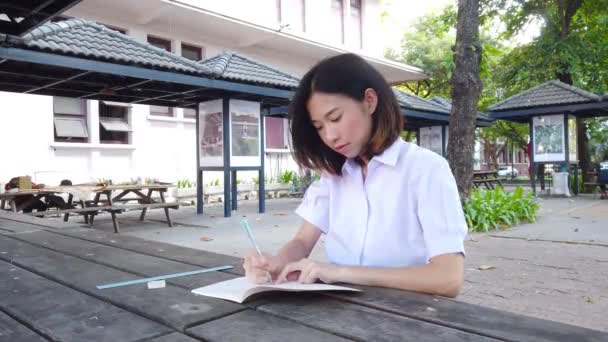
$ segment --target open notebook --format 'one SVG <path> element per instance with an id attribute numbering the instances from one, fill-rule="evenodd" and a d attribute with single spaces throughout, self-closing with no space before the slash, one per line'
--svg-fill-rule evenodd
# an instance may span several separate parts
<path id="1" fill-rule="evenodd" d="M 268 291 L 290 291 L 294 292 L 303 291 L 361 291 L 357 289 L 333 285 L 321 284 L 303 284 L 295 282 L 288 282 L 280 284 L 255 284 L 243 277 L 230 280 L 217 283 L 192 290 L 195 294 L 219 298 L 241 303 L 247 299 L 250 295 Z"/>

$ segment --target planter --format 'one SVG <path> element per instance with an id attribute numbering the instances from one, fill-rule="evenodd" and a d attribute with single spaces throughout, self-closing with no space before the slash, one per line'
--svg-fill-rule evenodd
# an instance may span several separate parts
<path id="1" fill-rule="evenodd" d="M 176 190 L 174 196 L 176 198 L 189 198 L 196 197 L 196 187 L 192 187 L 188 188 L 176 188 Z"/>
<path id="2" fill-rule="evenodd" d="M 274 198 L 287 197 L 289 194 L 291 190 L 292 186 L 290 183 L 272 183 L 270 184 L 266 184 L 265 189 L 267 199 L 268 198 Z"/>
<path id="3" fill-rule="evenodd" d="M 294 186 L 289 183 L 271 183 L 265 185 L 266 198 L 276 198 L 287 197 L 290 193 L 294 191 Z M 213 186 L 205 185 L 203 191 L 204 199 L 205 203 L 219 202 L 223 202 L 224 186 Z M 258 195 L 259 185 L 247 183 L 248 184 L 238 184 L 237 187 L 238 199 L 255 199 Z M 171 195 L 178 200 L 187 199 L 192 199 L 196 198 L 196 187 L 192 187 L 188 188 L 172 188 Z"/>

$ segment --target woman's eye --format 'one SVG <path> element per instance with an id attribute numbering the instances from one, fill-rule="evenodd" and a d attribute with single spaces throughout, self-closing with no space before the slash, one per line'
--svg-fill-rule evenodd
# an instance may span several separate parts
<path id="1" fill-rule="evenodd" d="M 335 117 L 329 120 L 332 122 L 337 122 L 341 119 L 342 115 L 339 115 Z"/>
<path id="2" fill-rule="evenodd" d="M 319 131 L 324 127 L 321 126 L 319 126 L 314 128 L 318 131 Z"/>

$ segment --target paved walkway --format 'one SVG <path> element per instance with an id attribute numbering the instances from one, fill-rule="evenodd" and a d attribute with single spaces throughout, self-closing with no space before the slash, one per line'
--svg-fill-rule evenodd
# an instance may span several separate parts
<path id="1" fill-rule="evenodd" d="M 608 331 L 608 236 L 608 201 L 601 201 L 587 197 L 578 197 L 574 199 L 542 199 L 541 218 L 535 223 L 522 225 L 510 230 L 488 234 L 470 234 L 466 243 L 466 281 L 464 290 L 458 300 L 600 330 Z M 257 214 L 257 201 L 242 201 L 238 211 L 230 218 L 224 219 L 222 205 L 207 206 L 203 217 L 195 215 L 193 207 L 183 207 L 172 215 L 178 227 L 170 228 L 164 225 L 162 211 L 151 211 L 143 226 L 137 218 L 138 213 L 120 215 L 121 233 L 198 249 L 221 253 L 240 257 L 250 249 L 249 244 L 239 225 L 240 219 L 247 218 L 253 227 L 261 248 L 268 252 L 274 253 L 295 233 L 301 220 L 292 213 L 301 200 L 295 199 L 267 200 L 267 214 Z M 112 231 L 110 218 L 100 217 L 96 222 L 96 229 Z M 325 260 L 322 242 L 314 250 L 313 259 Z"/>

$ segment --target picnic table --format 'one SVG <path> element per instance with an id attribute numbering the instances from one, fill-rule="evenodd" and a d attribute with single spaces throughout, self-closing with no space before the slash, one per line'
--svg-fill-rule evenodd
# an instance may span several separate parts
<path id="1" fill-rule="evenodd" d="M 608 341 L 608 333 L 483 307 L 445 298 L 397 290 L 357 286 L 363 293 L 298 293 L 270 292 L 258 295 L 242 304 L 191 294 L 192 289 L 243 275 L 239 258 L 77 227 L 44 226 L 47 220 L 9 213 L 0 214 L 0 338 L 14 341 L 256 341 Z M 234 269 L 169 279 L 165 288 L 149 290 L 144 284 L 98 290 L 97 285 L 232 264 Z"/>
<path id="2" fill-rule="evenodd" d="M 38 211 L 27 214 L 38 216 L 63 214 L 66 222 L 71 214 L 83 214 L 86 223 L 92 225 L 97 214 L 102 211 L 110 212 L 115 233 L 119 233 L 119 224 L 116 215 L 129 210 L 141 210 L 140 220 L 144 220 L 148 209 L 163 208 L 168 224 L 171 228 L 173 224 L 168 209 L 176 209 L 180 206 L 175 202 L 167 202 L 164 195 L 172 184 L 129 184 L 127 185 L 85 185 L 50 187 L 39 189 L 30 189 L 13 192 L 7 192 L 0 194 L 0 209 L 5 209 L 7 201 L 10 205 L 10 210 L 14 212 L 20 212 L 27 203 L 20 206 L 14 200 L 20 196 L 35 196 L 32 198 L 43 199 L 47 196 L 68 193 L 68 199 L 65 206 L 56 210 Z M 73 196 L 79 197 L 80 208 L 74 207 Z M 154 193 L 158 193 L 159 200 L 153 198 Z M 126 204 L 134 200 L 139 204 Z M 94 200 L 88 200 L 89 196 L 94 196 Z M 113 194 L 119 192 L 118 196 Z"/>
<path id="3" fill-rule="evenodd" d="M 485 171 L 473 171 L 473 186 L 478 189 L 482 184 L 485 188 L 489 190 L 493 190 L 496 185 L 502 186 L 501 180 L 498 176 L 498 171 L 493 170 L 489 170 Z"/>

